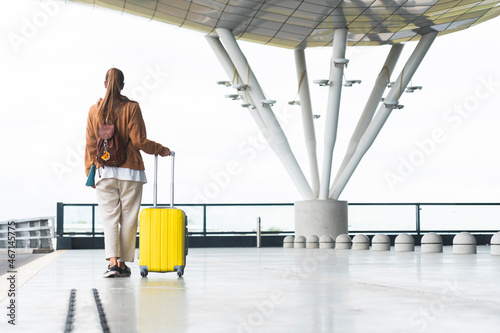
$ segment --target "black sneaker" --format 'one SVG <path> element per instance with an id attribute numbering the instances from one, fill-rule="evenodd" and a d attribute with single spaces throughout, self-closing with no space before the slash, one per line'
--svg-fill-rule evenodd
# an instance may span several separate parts
<path id="1" fill-rule="evenodd" d="M 103 275 L 104 278 L 108 278 L 119 277 L 120 275 L 120 268 L 116 265 L 112 267 L 111 268 L 108 264 L 108 268 L 107 270 Z"/>
<path id="2" fill-rule="evenodd" d="M 119 276 L 122 277 L 130 277 L 131 275 L 131 271 L 129 267 L 125 265 L 125 267 L 123 268 L 119 268 Z"/>

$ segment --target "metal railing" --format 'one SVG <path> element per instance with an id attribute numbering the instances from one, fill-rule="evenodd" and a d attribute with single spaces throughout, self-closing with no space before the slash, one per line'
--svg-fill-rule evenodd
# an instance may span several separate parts
<path id="1" fill-rule="evenodd" d="M 393 234 L 405 232 L 420 235 L 423 233 L 433 232 L 443 234 L 454 234 L 462 232 L 483 233 L 490 233 L 500 231 L 500 203 L 349 203 L 349 218 L 350 222 L 349 233 L 384 233 Z M 366 211 L 363 218 L 366 223 L 360 223 L 361 217 L 351 215 L 362 215 L 354 209 L 355 206 L 359 211 L 361 207 Z M 382 210 L 389 207 L 392 212 L 398 215 L 388 214 L 381 216 L 377 212 Z M 396 223 L 384 223 L 383 219 L 397 220 Z M 386 226 L 391 224 L 393 228 L 380 228 L 377 226 Z M 352 227 L 351 222 L 358 225 Z M 367 225 L 372 227 L 366 228 Z"/>
<path id="2" fill-rule="evenodd" d="M 203 236 L 216 235 L 256 235 L 255 220 L 258 216 L 267 215 L 262 210 L 274 210 L 281 208 L 288 208 L 289 212 L 289 219 L 292 218 L 289 229 L 272 226 L 267 226 L 268 230 L 260 232 L 264 235 L 270 235 L 293 234 L 293 203 L 249 203 L 247 204 L 176 204 L 175 207 L 185 210 L 188 217 L 188 223 L 189 235 Z M 99 222 L 97 204 L 69 203 L 57 202 L 57 229 L 56 233 L 58 237 L 69 236 L 89 236 L 93 237 L 103 235 L 102 226 Z M 217 208 L 241 210 L 242 209 L 256 209 L 255 214 L 248 213 L 242 213 L 239 219 L 224 216 L 219 212 L 213 212 Z M 217 215 L 231 225 L 240 226 L 240 228 L 221 230 L 217 228 L 213 228 L 209 223 L 210 217 Z M 77 220 L 73 217 L 68 222 L 66 208 L 84 209 L 86 212 L 78 214 Z M 252 229 L 241 228 L 242 225 L 252 225 Z M 141 204 L 142 207 L 153 207 L 153 204 Z M 168 207 L 168 204 L 158 204 L 158 207 Z M 264 217 L 263 217 L 263 221 L 270 221 Z M 212 215 L 208 212 L 212 210 Z"/>
<path id="3" fill-rule="evenodd" d="M 464 231 L 476 233 L 490 233 L 500 231 L 500 203 L 349 203 L 349 233 L 386 233 L 390 234 L 403 233 L 419 234 L 428 232 L 447 233 L 456 233 Z M 281 235 L 292 234 L 294 228 L 293 209 L 293 203 L 257 203 L 253 204 L 180 204 L 175 206 L 184 209 L 188 216 L 189 235 L 196 236 L 229 235 L 256 235 L 255 222 L 257 217 L 262 217 L 262 235 Z M 97 204 L 75 204 L 58 202 L 57 207 L 57 236 L 90 236 L 103 235 L 102 226 L 98 221 L 98 215 Z M 67 209 L 78 210 L 71 212 L 72 218 L 68 217 Z M 143 204 L 144 207 L 151 207 L 151 204 Z"/>

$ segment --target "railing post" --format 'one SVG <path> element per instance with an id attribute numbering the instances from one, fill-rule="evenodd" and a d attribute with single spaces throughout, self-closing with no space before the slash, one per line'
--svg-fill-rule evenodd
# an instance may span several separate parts
<path id="1" fill-rule="evenodd" d="M 207 235 L 207 221 L 206 216 L 207 218 L 207 214 L 206 209 L 207 207 L 204 203 L 203 208 L 203 236 L 206 237 Z"/>
<path id="2" fill-rule="evenodd" d="M 256 235 L 257 237 L 257 248 L 260 248 L 261 246 L 261 219 L 259 216 L 257 219 Z"/>
<path id="3" fill-rule="evenodd" d="M 421 208 L 420 207 L 420 203 L 416 203 L 416 229 L 417 235 L 419 235 L 421 234 L 420 223 L 420 212 Z"/>
<path id="4" fill-rule="evenodd" d="M 56 214 L 57 214 L 56 220 L 57 226 L 57 236 L 62 237 L 64 232 L 64 204 L 61 202 L 57 202 Z"/>
<path id="5" fill-rule="evenodd" d="M 96 238 L 95 237 L 95 205 L 92 205 L 92 237 Z"/>

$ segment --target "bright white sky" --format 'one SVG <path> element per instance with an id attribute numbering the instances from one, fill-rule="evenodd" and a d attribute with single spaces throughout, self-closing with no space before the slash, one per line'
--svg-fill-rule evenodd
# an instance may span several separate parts
<path id="1" fill-rule="evenodd" d="M 94 190 L 85 187 L 83 156 L 85 124 L 89 107 L 104 95 L 103 80 L 108 67 L 116 66 L 125 72 L 124 94 L 140 102 L 150 138 L 177 151 L 176 180 L 176 203 L 190 203 L 204 201 L 215 203 L 292 202 L 302 199 L 277 157 L 258 137 L 258 130 L 247 110 L 239 106 L 240 102 L 223 98 L 233 90 L 216 85 L 217 80 L 228 80 L 219 63 L 201 34 L 141 18 L 77 4 L 47 1 L 51 5 L 44 9 L 38 0 L 11 1 L 2 0 L 0 60 L 2 103 L 0 129 L 0 144 L 2 155 L 0 202 L 0 220 L 55 215 L 56 202 L 78 203 L 96 202 Z M 496 35 L 500 28 L 500 19 L 494 19 L 470 29 L 438 38 L 414 77 L 412 85 L 423 85 L 423 90 L 403 96 L 404 109 L 393 113 L 376 141 L 361 163 L 340 198 L 352 202 L 498 202 L 500 160 L 498 151 L 500 115 L 500 41 Z M 242 42 L 241 46 L 268 97 L 279 101 L 274 107 L 305 174 L 309 176 L 299 108 L 286 103 L 295 98 L 297 87 L 293 51 Z M 337 142 L 334 158 L 334 171 L 338 167 L 358 118 L 388 51 L 389 47 L 356 47 L 348 50 L 349 66 L 346 72 L 347 79 L 363 79 L 362 85 L 344 89 Z M 306 50 L 310 80 L 328 78 L 330 48 Z M 315 121 L 321 165 L 327 89 L 312 86 L 314 113 L 323 116 Z M 159 202 L 168 202 L 168 160 L 161 160 Z M 146 185 L 143 203 L 152 202 L 153 156 L 144 155 L 150 184 Z M 395 72 L 397 76 L 415 44 L 410 42 L 406 47 Z"/>

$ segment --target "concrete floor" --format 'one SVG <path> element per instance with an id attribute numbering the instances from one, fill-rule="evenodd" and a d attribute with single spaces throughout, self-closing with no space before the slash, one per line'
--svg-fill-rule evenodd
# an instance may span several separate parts
<path id="1" fill-rule="evenodd" d="M 443 254 L 421 254 L 418 246 L 415 253 L 388 252 L 321 249 L 246 248 L 224 248 L 190 249 L 184 278 L 177 278 L 175 273 L 150 273 L 146 279 L 140 277 L 137 261 L 131 265 L 132 278 L 103 279 L 102 275 L 107 265 L 103 258 L 104 250 L 82 250 L 58 251 L 23 266 L 17 272 L 16 327 L 6 323 L 9 302 L 7 276 L 0 277 L 0 332 L 64 332 L 71 289 L 76 289 L 75 318 L 72 332 L 102 332 L 92 289 L 97 288 L 111 332 L 394 332 L 500 332 L 500 256 L 491 256 L 488 247 L 478 247 L 478 255 L 453 255 L 451 247 L 446 247 Z"/>

